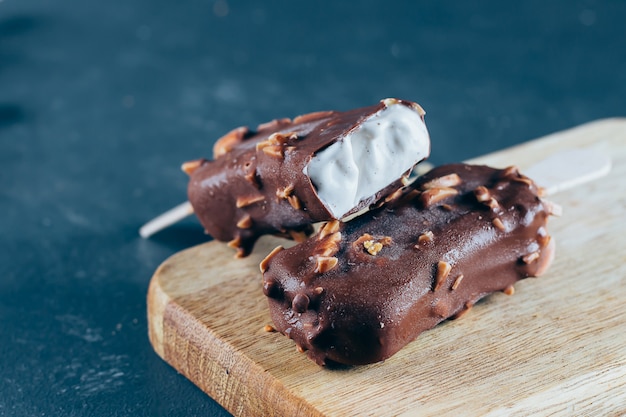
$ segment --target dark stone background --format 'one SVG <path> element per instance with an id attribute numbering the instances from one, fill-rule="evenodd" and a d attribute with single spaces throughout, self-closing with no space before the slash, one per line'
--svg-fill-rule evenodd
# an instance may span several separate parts
<path id="1" fill-rule="evenodd" d="M 213 140 L 234 127 L 323 109 L 348 109 L 393 96 L 419 101 L 425 109 L 433 143 L 432 163 L 440 164 L 475 156 L 599 118 L 626 115 L 626 2 L 618 1 L 392 1 L 337 2 L 189 0 L 173 1 L 0 0 L 0 416 L 224 415 L 224 410 L 155 355 L 148 341 L 145 299 L 149 279 L 160 262 L 175 252 L 206 240 L 198 224 L 191 218 L 149 240 L 141 240 L 136 233 L 140 224 L 185 198 L 186 178 L 178 168 L 183 161 L 209 155 Z"/>

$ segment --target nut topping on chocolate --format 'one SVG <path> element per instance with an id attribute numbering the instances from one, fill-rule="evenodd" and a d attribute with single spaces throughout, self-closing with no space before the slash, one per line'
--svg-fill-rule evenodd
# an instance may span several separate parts
<path id="1" fill-rule="evenodd" d="M 182 164 L 181 168 L 183 172 L 184 172 L 188 175 L 191 175 L 196 169 L 200 167 L 205 160 L 203 159 L 199 159 L 197 160 L 189 161 Z"/>
<path id="2" fill-rule="evenodd" d="M 333 256 L 337 253 L 339 249 L 339 245 L 341 241 L 341 232 L 336 232 L 323 239 L 318 245 L 316 253 L 320 256 L 325 257 Z"/>
<path id="3" fill-rule="evenodd" d="M 439 187 L 435 188 L 430 188 L 425 191 L 421 193 L 421 199 L 425 208 L 427 208 L 431 206 L 458 194 L 458 190 L 454 188 L 444 187 Z"/>
<path id="4" fill-rule="evenodd" d="M 322 274 L 331 270 L 336 266 L 338 262 L 338 258 L 334 257 L 326 256 L 319 256 L 316 258 L 316 262 L 315 273 Z"/>
<path id="5" fill-rule="evenodd" d="M 508 285 L 503 291 L 503 293 L 510 296 L 514 294 L 515 290 L 513 285 Z"/>
<path id="6" fill-rule="evenodd" d="M 477 187 L 474 191 L 474 195 L 475 195 L 478 202 L 484 203 L 490 200 L 491 199 L 491 195 L 488 189 L 484 186 L 482 185 Z"/>
<path id="7" fill-rule="evenodd" d="M 237 222 L 237 227 L 243 229 L 247 229 L 251 227 L 253 223 L 253 222 L 250 215 L 248 213 Z"/>
<path id="8" fill-rule="evenodd" d="M 249 135 L 249 129 L 246 127 L 239 127 L 232 130 L 222 137 L 215 142 L 213 149 L 213 157 L 217 158 L 231 151 L 238 145 L 243 141 L 243 139 Z"/>
<path id="9" fill-rule="evenodd" d="M 200 159 L 183 165 L 190 177 L 188 196 L 195 213 L 209 235 L 218 240 L 234 242 L 238 237 L 242 255 L 249 254 L 256 240 L 264 234 L 275 234 L 287 237 L 310 233 L 314 223 L 344 218 L 385 200 L 388 195 L 400 196 L 399 190 L 415 165 L 430 154 L 430 141 L 424 121 L 424 110 L 415 103 L 397 99 L 388 99 L 369 107 L 342 112 L 332 111 L 317 112 L 297 117 L 292 121 L 283 118 L 259 125 L 255 131 L 242 127 L 233 130 L 217 141 L 214 147 L 214 161 Z M 250 215 L 250 227 L 240 227 L 240 220 Z"/>
<path id="10" fill-rule="evenodd" d="M 336 233 L 339 229 L 340 223 L 338 220 L 334 220 L 326 223 L 321 227 L 319 232 L 317 236 L 319 241 L 323 239 L 327 236 Z"/>
<path id="11" fill-rule="evenodd" d="M 422 185 L 421 189 L 426 190 L 434 188 L 450 188 L 458 185 L 461 183 L 461 179 L 457 173 L 453 173 L 439 178 L 434 179 Z"/>
<path id="12" fill-rule="evenodd" d="M 318 234 L 300 244 L 275 254 L 264 266 L 264 282 L 276 282 L 276 289 L 267 296 L 275 329 L 291 337 L 319 365 L 338 363 L 354 365 L 377 362 L 390 357 L 422 332 L 449 318 L 458 318 L 466 314 L 479 299 L 493 292 L 513 293 L 513 284 L 523 278 L 541 275 L 552 262 L 555 244 L 546 231 L 546 221 L 550 214 L 549 205 L 538 197 L 536 185 L 512 180 L 520 175 L 514 170 L 499 170 L 483 166 L 455 164 L 436 168 L 411 184 L 402 197 L 345 222 L 330 222 L 323 226 Z M 320 246 L 333 240 L 333 256 L 320 256 Z M 446 211 L 431 202 L 440 196 L 451 209 Z M 490 201 L 497 201 L 497 213 L 490 206 Z M 317 288 L 323 288 L 323 292 L 313 298 Z M 308 303 L 297 294 L 307 294 Z M 318 323 L 310 329 L 308 323 Z M 430 192 L 425 202 L 423 195 Z"/>
<path id="13" fill-rule="evenodd" d="M 450 264 L 444 261 L 439 261 L 437 265 L 437 269 L 435 279 L 435 286 L 433 291 L 437 291 L 443 284 L 446 280 L 452 268 Z"/>
<path id="14" fill-rule="evenodd" d="M 464 277 L 463 273 L 462 275 L 461 273 L 460 275 L 456 277 L 451 287 L 451 290 L 455 290 L 458 288 Z"/>
<path id="15" fill-rule="evenodd" d="M 276 192 L 276 196 L 280 199 L 286 199 L 290 196 L 291 196 L 295 188 L 293 184 L 290 184 L 283 188 L 278 188 Z"/>
<path id="16" fill-rule="evenodd" d="M 537 251 L 538 252 L 533 252 L 522 257 L 522 261 L 526 264 L 530 264 L 539 259 L 540 255 L 541 254 Z"/>
<path id="17" fill-rule="evenodd" d="M 500 218 L 497 217 L 492 220 L 492 224 L 499 230 L 504 231 L 506 231 L 506 228 L 504 224 Z"/>
<path id="18" fill-rule="evenodd" d="M 275 248 L 261 261 L 260 266 L 261 273 L 265 273 L 267 269 L 267 265 L 269 262 L 276 254 L 285 249 L 281 246 L 278 246 Z"/>
<path id="19" fill-rule="evenodd" d="M 235 205 L 238 208 L 246 207 L 248 206 L 265 200 L 265 197 L 262 195 L 251 195 L 249 196 L 242 196 L 238 198 L 237 199 Z"/>

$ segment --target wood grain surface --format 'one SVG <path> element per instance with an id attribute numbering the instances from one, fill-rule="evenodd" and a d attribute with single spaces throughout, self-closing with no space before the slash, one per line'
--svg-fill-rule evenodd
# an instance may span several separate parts
<path id="1" fill-rule="evenodd" d="M 593 146 L 610 154 L 614 163 L 610 176 L 551 197 L 564 208 L 563 216 L 550 219 L 550 230 L 557 243 L 556 261 L 546 275 L 517 283 L 515 295 L 494 294 L 480 302 L 460 320 L 446 322 L 426 332 L 384 363 L 338 370 L 320 368 L 296 350 L 293 342 L 279 333 L 268 333 L 262 328 L 271 321 L 261 289 L 260 260 L 282 240 L 264 237 L 250 258 L 233 259 L 233 250 L 215 241 L 177 253 L 162 264 L 152 278 L 148 294 L 149 336 L 154 349 L 161 357 L 235 415 L 335 416 L 460 415 L 626 415 L 626 180 L 626 119 L 608 119 L 584 125 L 470 161 L 500 167 L 516 164 L 523 170 L 539 159 L 565 149 Z"/>

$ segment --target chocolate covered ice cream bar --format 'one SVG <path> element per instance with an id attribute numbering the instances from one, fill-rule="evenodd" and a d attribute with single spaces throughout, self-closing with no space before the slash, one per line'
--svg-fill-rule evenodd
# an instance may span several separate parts
<path id="1" fill-rule="evenodd" d="M 352 365 L 374 363 L 390 357 L 422 332 L 447 319 L 461 316 L 483 297 L 498 290 L 512 295 L 514 283 L 523 278 L 542 275 L 553 259 L 554 243 L 545 226 L 554 206 L 541 198 L 534 182 L 513 167 L 501 170 L 483 166 L 454 164 L 436 168 L 405 189 L 389 197 L 385 204 L 345 223 L 334 221 L 326 223 L 317 234 L 300 244 L 288 249 L 276 248 L 260 265 L 263 276 L 263 290 L 269 301 L 271 316 L 276 329 L 294 340 L 299 350 L 306 351 L 311 359 L 321 365 L 335 363 Z"/>
<path id="2" fill-rule="evenodd" d="M 201 159 L 184 164 L 183 168 L 190 176 L 188 196 L 195 212 L 207 233 L 237 249 L 239 257 L 247 255 L 260 235 L 273 234 L 299 239 L 311 233 L 313 223 L 343 218 L 371 205 L 404 186 L 413 166 L 428 156 L 430 151 L 430 140 L 424 121 L 424 112 L 418 104 L 398 99 L 385 99 L 376 105 L 344 112 L 329 111 L 312 113 L 291 119 L 280 119 L 261 125 L 254 131 L 244 127 L 232 131 L 217 141 L 214 148 L 214 160 Z"/>

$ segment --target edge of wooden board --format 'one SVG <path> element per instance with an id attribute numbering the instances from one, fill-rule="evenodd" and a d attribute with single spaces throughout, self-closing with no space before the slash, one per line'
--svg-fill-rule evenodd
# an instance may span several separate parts
<path id="1" fill-rule="evenodd" d="M 303 399 L 292 394 L 285 386 L 239 350 L 220 339 L 215 333 L 182 307 L 163 290 L 160 279 L 166 269 L 176 262 L 186 263 L 186 257 L 194 252 L 192 247 L 171 256 L 156 271 L 149 285 L 147 301 L 149 339 L 156 353 L 163 359 L 234 415 L 273 415 L 321 416 L 319 412 Z M 222 256 L 232 258 L 234 252 L 217 241 L 212 241 L 198 246 L 212 248 L 211 252 L 219 252 Z M 185 358 L 169 352 L 183 350 L 189 353 Z M 203 288 L 194 288 L 189 290 L 203 292 Z M 269 244 L 274 238 L 265 239 L 265 244 Z M 293 404 L 298 404 L 296 415 Z M 247 279 L 252 283 L 257 283 L 255 279 Z M 201 368 L 203 373 L 194 372 Z M 260 256 L 256 253 L 249 256 Z"/>

